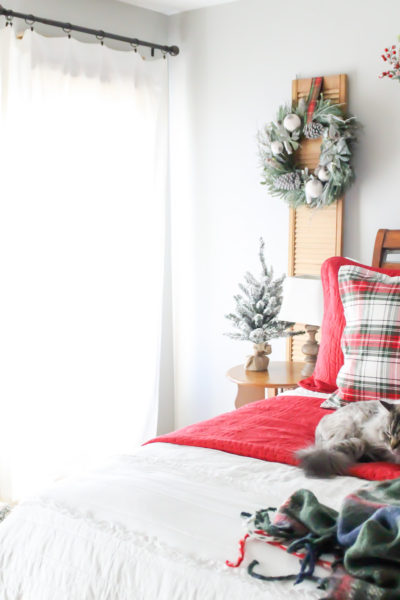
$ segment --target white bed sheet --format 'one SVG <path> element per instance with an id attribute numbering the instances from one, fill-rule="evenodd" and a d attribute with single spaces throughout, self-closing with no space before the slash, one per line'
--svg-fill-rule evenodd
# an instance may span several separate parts
<path id="1" fill-rule="evenodd" d="M 297 388 L 289 390 L 285 390 L 277 395 L 280 396 L 299 396 L 310 397 L 314 398 L 317 397 L 322 399 L 320 400 L 325 400 L 331 395 L 326 393 L 316 392 L 301 387 L 297 387 Z"/>
<path id="2" fill-rule="evenodd" d="M 61 481 L 36 498 L 19 504 L 0 526 L 0 600 L 244 600 L 318 599 L 321 595 L 309 581 L 294 588 L 291 582 L 260 582 L 248 576 L 245 567 L 255 557 L 262 563 L 264 573 L 274 575 L 298 571 L 298 561 L 281 550 L 256 541 L 250 542 L 244 565 L 236 570 L 225 566 L 225 559 L 235 560 L 243 527 L 239 512 L 280 505 L 294 490 L 304 487 L 313 490 L 321 501 L 337 509 L 343 497 L 365 483 L 351 477 L 339 477 L 330 481 L 305 478 L 299 469 L 208 449 L 156 443 L 140 448 L 135 455 L 117 457 L 92 473 Z"/>

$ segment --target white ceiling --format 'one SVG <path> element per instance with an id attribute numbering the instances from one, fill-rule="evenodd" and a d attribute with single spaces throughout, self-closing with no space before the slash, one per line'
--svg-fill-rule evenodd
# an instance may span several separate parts
<path id="1" fill-rule="evenodd" d="M 170 15 L 186 11 L 205 7 L 213 5 L 229 3 L 236 0 L 118 0 L 122 2 L 163 13 L 167 15 Z"/>

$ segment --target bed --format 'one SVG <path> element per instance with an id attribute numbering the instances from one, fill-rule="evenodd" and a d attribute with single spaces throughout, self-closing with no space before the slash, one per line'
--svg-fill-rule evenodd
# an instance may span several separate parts
<path id="1" fill-rule="evenodd" d="M 245 510 L 250 513 L 267 506 L 279 506 L 295 491 L 306 486 L 323 502 L 337 509 L 344 497 L 358 489 L 363 482 L 355 476 L 338 477 L 331 480 L 307 479 L 292 459 L 266 460 L 271 454 L 248 453 L 246 443 L 257 447 L 258 441 L 247 432 L 245 440 L 240 438 L 239 415 L 268 414 L 270 399 L 236 410 L 231 418 L 236 424 L 234 447 L 222 446 L 219 450 L 214 436 L 196 446 L 193 430 L 186 431 L 175 439 L 165 435 L 143 446 L 133 455 L 115 457 L 98 469 L 60 481 L 36 497 L 25 500 L 12 510 L 0 525 L 0 599 L 8 600 L 212 600 L 248 598 L 252 600 L 317 599 L 322 595 L 313 583 L 307 581 L 294 587 L 292 582 L 265 582 L 250 578 L 245 567 L 256 557 L 266 574 L 280 575 L 297 569 L 298 560 L 279 549 L 258 541 L 250 543 L 241 568 L 229 568 L 224 561 L 236 559 L 243 528 L 240 513 Z M 325 379 L 316 392 L 311 381 L 275 400 L 275 405 L 312 407 L 327 399 L 331 391 Z M 373 265 L 378 272 L 387 253 L 399 247 L 399 232 L 379 231 Z M 332 340 L 329 340 L 330 368 L 336 369 L 341 359 L 332 355 Z M 323 364 L 318 373 L 323 375 L 327 367 Z M 390 477 L 400 476 L 400 472 L 391 471 Z M 206 429 L 195 429 L 201 437 Z M 398 269 L 392 262 L 389 268 Z"/>

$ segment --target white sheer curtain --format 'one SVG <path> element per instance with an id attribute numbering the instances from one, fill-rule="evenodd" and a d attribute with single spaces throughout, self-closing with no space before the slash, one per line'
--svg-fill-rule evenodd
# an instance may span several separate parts
<path id="1" fill-rule="evenodd" d="M 138 55 L 62 38 L 47 39 L 29 31 L 18 41 L 8 28 L 0 33 L 0 497 L 10 500 L 32 493 L 51 480 L 114 453 L 127 453 L 156 431 L 162 290 L 167 141 L 167 61 L 143 61 Z"/>

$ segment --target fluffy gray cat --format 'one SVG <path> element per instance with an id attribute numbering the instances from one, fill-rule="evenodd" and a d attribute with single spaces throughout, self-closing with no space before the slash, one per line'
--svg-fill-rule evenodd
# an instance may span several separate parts
<path id="1" fill-rule="evenodd" d="M 301 450 L 297 454 L 301 466 L 308 477 L 330 477 L 337 474 L 342 475 L 346 473 L 351 465 L 361 460 L 400 463 L 400 405 L 392 404 L 382 401 L 363 401 L 351 403 L 322 418 L 316 429 L 315 436 L 315 445 Z"/>

